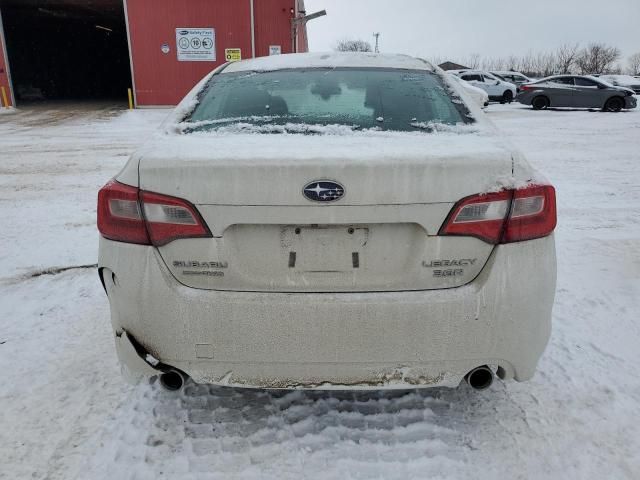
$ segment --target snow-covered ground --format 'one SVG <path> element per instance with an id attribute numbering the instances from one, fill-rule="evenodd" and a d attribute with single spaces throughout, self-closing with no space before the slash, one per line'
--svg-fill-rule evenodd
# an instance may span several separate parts
<path id="1" fill-rule="evenodd" d="M 463 479 L 637 479 L 640 474 L 640 320 L 640 111 L 613 114 L 581 111 L 533 111 L 518 105 L 491 105 L 488 114 L 557 186 L 559 206 L 558 246 L 559 278 L 552 339 L 534 380 L 524 384 L 498 382 L 487 392 L 474 392 L 467 388 L 383 393 L 267 392 L 189 385 L 182 394 L 170 394 L 153 385 L 128 386 L 120 379 L 109 322 L 108 304 L 96 275 L 97 233 L 94 225 L 96 190 L 123 166 L 128 154 L 162 121 L 167 111 L 150 110 L 122 112 L 107 105 L 67 106 L 63 104 L 24 110 L 0 118 L 0 474 L 2 479 L 231 479 L 235 478 L 298 479 Z"/>

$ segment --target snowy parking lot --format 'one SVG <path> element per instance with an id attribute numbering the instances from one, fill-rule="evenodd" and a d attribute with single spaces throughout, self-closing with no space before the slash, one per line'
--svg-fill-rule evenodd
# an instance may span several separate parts
<path id="1" fill-rule="evenodd" d="M 469 388 L 367 393 L 247 391 L 190 384 L 181 394 L 165 392 L 156 385 L 128 386 L 120 377 L 109 320 L 108 303 L 96 274 L 98 234 L 95 225 L 96 191 L 123 166 L 128 156 L 164 120 L 167 110 L 124 111 L 109 105 L 51 104 L 0 116 L 0 307 L 0 478 L 13 479 L 308 479 L 597 479 L 638 479 L 640 470 L 640 312 L 640 110 L 615 114 L 596 111 L 534 111 L 521 105 L 490 105 L 487 114 L 557 187 L 559 215 L 557 234 L 558 282 L 552 338 L 534 379 L 524 384 L 496 382 L 488 391 L 476 392 Z"/>

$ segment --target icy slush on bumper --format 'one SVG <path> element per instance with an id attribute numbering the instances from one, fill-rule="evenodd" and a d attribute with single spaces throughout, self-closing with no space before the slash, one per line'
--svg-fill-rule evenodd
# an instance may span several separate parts
<path id="1" fill-rule="evenodd" d="M 467 372 L 481 365 L 497 366 L 499 377 L 524 381 L 532 377 L 549 338 L 556 277 L 554 238 L 550 237 L 497 247 L 481 273 L 473 282 L 461 287 L 444 290 L 402 292 L 318 294 L 234 292 L 200 290 L 187 287 L 175 280 L 154 248 L 101 240 L 100 270 L 109 298 L 118 355 L 127 379 L 135 381 L 161 373 L 163 368 L 150 364 L 149 359 L 183 371 L 199 383 L 266 388 L 395 388 L 438 386 L 456 387 Z"/>

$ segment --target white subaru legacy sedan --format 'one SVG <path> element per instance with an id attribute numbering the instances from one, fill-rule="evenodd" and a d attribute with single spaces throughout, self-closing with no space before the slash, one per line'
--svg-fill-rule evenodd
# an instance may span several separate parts
<path id="1" fill-rule="evenodd" d="M 554 231 L 556 224 L 555 191 L 497 131 L 462 87 L 425 61 L 403 55 L 353 54 L 300 54 L 261 58 L 223 65 L 201 81 L 172 114 L 155 137 L 132 156 L 122 171 L 98 192 L 98 225 L 100 233 L 99 275 L 109 299 L 116 347 L 124 376 L 133 382 L 156 376 L 167 389 L 180 389 L 189 377 L 193 382 L 246 387 L 298 389 L 369 389 L 456 386 L 464 379 L 475 389 L 487 388 L 494 378 L 530 380 L 549 339 L 556 278 Z"/>

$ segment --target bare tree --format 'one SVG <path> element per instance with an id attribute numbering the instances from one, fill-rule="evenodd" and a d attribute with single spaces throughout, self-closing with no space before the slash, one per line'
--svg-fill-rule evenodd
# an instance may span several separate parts
<path id="1" fill-rule="evenodd" d="M 335 51 L 346 52 L 372 52 L 373 49 L 370 43 L 366 41 L 358 39 L 354 40 L 345 39 L 338 41 L 335 47 Z"/>
<path id="2" fill-rule="evenodd" d="M 579 51 L 579 43 L 574 44 L 565 44 L 559 47 L 555 54 L 556 64 L 554 73 L 563 74 L 571 73 L 576 61 Z"/>
<path id="3" fill-rule="evenodd" d="M 520 69 L 521 63 L 520 58 L 519 58 L 514 55 L 510 55 L 506 60 L 506 69 L 510 71 L 519 71 Z"/>
<path id="4" fill-rule="evenodd" d="M 535 64 L 534 55 L 530 50 L 525 56 L 521 58 L 519 71 L 524 74 L 528 76 L 534 76 L 532 77 L 538 76 L 538 72 L 535 72 Z"/>
<path id="5" fill-rule="evenodd" d="M 612 68 L 621 55 L 620 50 L 616 47 L 609 46 L 603 43 L 592 43 L 580 51 L 576 58 L 575 63 L 581 74 L 591 74 L 608 73 Z"/>
<path id="6" fill-rule="evenodd" d="M 539 76 L 546 77 L 552 75 L 554 72 L 556 60 L 554 53 L 544 52 L 539 52 L 533 59 L 533 72 L 535 76 Z"/>
<path id="7" fill-rule="evenodd" d="M 477 53 L 474 53 L 470 55 L 462 62 L 471 69 L 476 69 L 480 68 L 481 60 L 481 55 Z"/>
<path id="8" fill-rule="evenodd" d="M 563 74 L 579 72 L 584 74 L 595 73 L 614 73 L 624 70 L 618 62 L 620 58 L 620 49 L 605 44 L 593 43 L 581 49 L 579 43 L 571 44 L 567 43 L 558 47 L 555 52 L 536 52 L 530 51 L 523 56 L 511 55 L 504 57 L 482 57 L 479 53 L 470 54 L 460 62 L 471 69 L 481 69 L 489 71 L 497 71 L 506 70 L 517 71 L 531 77 L 544 77 L 556 74 Z M 628 58 L 629 71 L 635 74 L 640 72 L 640 52 Z M 436 58 L 433 63 L 442 63 L 443 58 Z"/>
<path id="9" fill-rule="evenodd" d="M 433 65 L 440 65 L 444 63 L 446 61 L 448 61 L 448 58 L 439 55 L 437 56 L 432 56 L 426 59 Z"/>
<path id="10" fill-rule="evenodd" d="M 622 66 L 622 64 L 618 63 L 608 69 L 607 72 L 607 73 L 616 74 L 622 74 L 624 70 Z"/>
<path id="11" fill-rule="evenodd" d="M 639 52 L 632 55 L 628 58 L 628 69 L 630 74 L 635 75 L 640 75 L 640 52 Z"/>
<path id="12" fill-rule="evenodd" d="M 505 69 L 506 62 L 504 58 L 500 57 L 489 57 L 483 59 L 482 64 L 482 69 L 488 71 L 500 71 Z"/>

